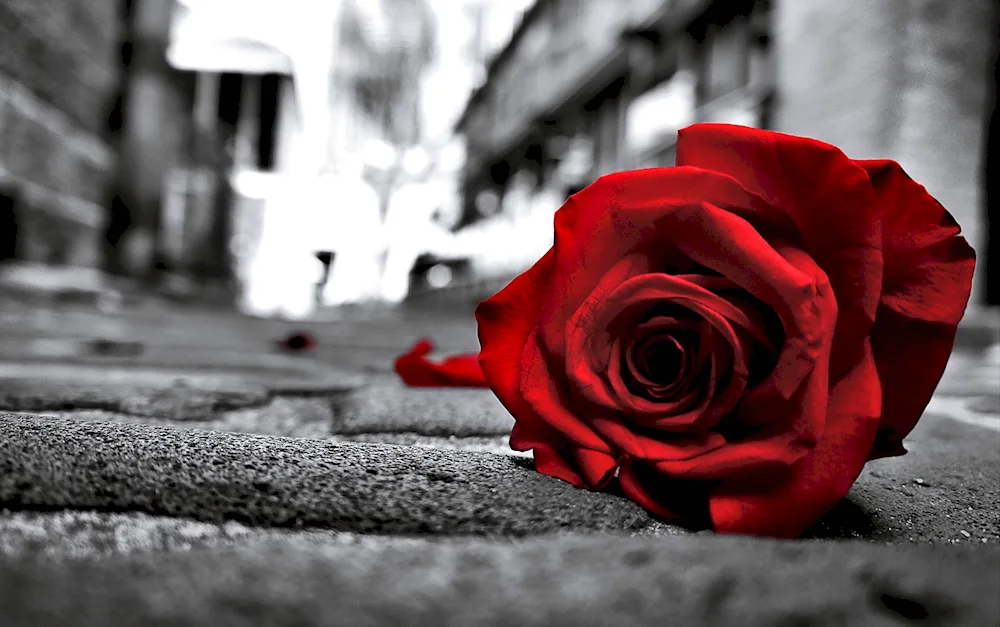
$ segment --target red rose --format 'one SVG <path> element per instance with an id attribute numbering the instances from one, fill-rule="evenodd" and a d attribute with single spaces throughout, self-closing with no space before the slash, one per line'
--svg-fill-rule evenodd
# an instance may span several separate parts
<path id="1" fill-rule="evenodd" d="M 537 470 L 586 489 L 602 489 L 617 476 L 623 493 L 656 515 L 691 522 L 703 520 L 719 532 L 798 537 L 846 495 L 867 460 L 906 453 L 900 443 L 917 422 L 943 372 L 970 293 L 975 256 L 950 214 L 892 161 L 853 161 L 833 146 L 809 139 L 737 126 L 701 124 L 679 132 L 676 167 L 625 172 L 605 176 L 568 200 L 555 217 L 555 245 L 540 261 L 477 309 L 483 373 L 490 387 L 516 419 L 510 446 L 521 451 L 533 450 Z"/>

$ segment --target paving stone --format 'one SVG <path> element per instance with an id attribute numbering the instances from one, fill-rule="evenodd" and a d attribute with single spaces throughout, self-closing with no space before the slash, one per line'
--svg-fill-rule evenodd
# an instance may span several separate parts
<path id="1" fill-rule="evenodd" d="M 287 437 L 331 439 L 332 408 L 329 400 L 320 398 L 276 397 L 264 405 L 221 412 L 218 416 L 205 419 L 188 419 L 177 421 L 163 418 L 137 415 L 104 410 L 85 410 L 22 412 L 26 414 L 37 413 L 49 416 L 74 420 L 114 422 L 197 429 Z"/>
<path id="2" fill-rule="evenodd" d="M 904 456 L 878 460 L 867 465 L 846 499 L 840 502 L 813 531 L 814 537 L 865 538 L 877 541 L 958 544 L 1000 544 L 1000 449 L 1000 432 L 957 421 L 948 416 L 927 412 L 904 443 L 910 452 Z"/>
<path id="3" fill-rule="evenodd" d="M 849 538 L 898 543 L 917 542 L 955 544 L 979 543 L 1000 544 L 1000 519 L 995 515 L 1000 509 L 1000 434 L 955 421 L 946 416 L 927 413 L 905 443 L 911 452 L 903 457 L 879 460 L 866 466 L 847 498 L 837 505 L 808 535 L 817 538 Z M 388 443 L 454 451 L 487 451 L 512 455 L 502 437 L 449 438 L 402 433 L 329 435 L 323 407 L 313 399 L 283 399 L 271 405 L 282 404 L 283 409 L 262 420 L 258 410 L 231 411 L 223 421 L 178 423 L 190 427 L 322 438 L 351 442 Z M 87 419 L 166 424 L 162 421 L 94 412 L 71 412 L 66 415 Z M 469 481 L 484 481 L 508 489 L 500 478 L 474 474 Z M 257 457 L 250 455 L 247 463 L 258 464 Z M 508 467 L 505 472 L 516 472 L 520 467 Z M 476 487 L 476 494 L 487 492 Z M 492 491 L 485 498 L 494 498 Z"/>
<path id="4" fill-rule="evenodd" d="M 184 369 L 108 367 L 49 364 L 0 363 L 0 409 L 19 411 L 78 410 L 103 410 L 139 416 L 156 417 L 174 420 L 209 420 L 228 410 L 265 405 L 276 395 L 338 395 L 357 386 L 363 381 L 361 377 L 324 370 L 311 377 L 301 372 L 199 370 L 195 368 Z"/>
<path id="5" fill-rule="evenodd" d="M 119 624 L 240 626 L 245 625 L 412 626 L 499 626 L 740 625 L 744 627 L 786 625 L 900 625 L 919 620 L 922 624 L 978 627 L 1000 623 L 1000 548 L 893 547 L 851 542 L 786 542 L 734 537 L 725 538 L 693 536 L 656 539 L 570 535 L 509 542 L 368 538 L 346 543 L 313 538 L 291 538 L 169 553 L 134 553 L 102 560 L 69 560 L 57 563 L 29 558 L 0 558 L 0 606 L 9 627 L 72 623 L 81 627 Z"/>
<path id="6" fill-rule="evenodd" d="M 405 386 L 396 376 L 386 377 L 373 377 L 370 383 L 344 396 L 336 407 L 333 428 L 335 433 L 346 434 L 388 432 L 403 432 L 431 436 L 471 436 L 509 434 L 514 422 L 513 418 L 489 389 L 434 388 L 413 388 Z"/>
<path id="7" fill-rule="evenodd" d="M 0 555 L 8 558 L 29 556 L 56 561 L 68 559 L 99 558 L 145 552 L 183 551 L 198 548 L 271 539 L 282 539 L 294 535 L 299 538 L 320 538 L 330 543 L 356 541 L 358 534 L 325 530 L 298 530 L 252 527 L 233 521 L 216 524 L 181 518 L 132 513 L 67 510 L 47 512 L 0 510 Z"/>
<path id="8" fill-rule="evenodd" d="M 941 380 L 936 389 L 936 394 L 940 396 L 973 396 L 1000 392 L 1000 343 L 980 351 L 957 351 L 952 354 Z"/>
<path id="9" fill-rule="evenodd" d="M 533 471 L 530 462 L 509 456 L 363 443 L 340 443 L 116 423 L 85 422 L 35 416 L 0 414 L 0 506 L 18 509 L 69 507 L 183 516 L 209 522 L 236 521 L 269 526 L 311 526 L 358 532 L 500 535 L 520 536 L 562 530 L 638 530 L 651 525 L 653 519 L 636 505 L 619 496 L 587 492 Z"/>
<path id="10" fill-rule="evenodd" d="M 332 403 L 327 399 L 317 398 L 277 397 L 265 405 L 223 412 L 219 417 L 207 420 L 190 420 L 177 421 L 154 417 L 139 416 L 102 410 L 45 411 L 39 413 L 49 416 L 74 420 L 104 421 L 198 429 L 288 437 L 314 438 L 350 442 L 368 442 L 441 449 L 486 452 L 530 458 L 530 453 L 515 451 L 509 447 L 509 435 L 463 436 L 427 436 L 410 432 L 391 432 L 336 434 L 332 433 L 333 416 Z"/>
<path id="11" fill-rule="evenodd" d="M 338 441 L 369 442 L 377 442 L 405 446 L 451 450 L 486 452 L 527 458 L 531 458 L 531 453 L 515 451 L 509 447 L 509 436 L 481 436 L 461 437 L 427 436 L 411 433 L 376 433 L 369 434 L 335 435 L 330 437 Z"/>
<path id="12" fill-rule="evenodd" d="M 969 408 L 973 411 L 986 415 L 1000 416 L 1000 394 L 988 394 L 973 398 Z"/>

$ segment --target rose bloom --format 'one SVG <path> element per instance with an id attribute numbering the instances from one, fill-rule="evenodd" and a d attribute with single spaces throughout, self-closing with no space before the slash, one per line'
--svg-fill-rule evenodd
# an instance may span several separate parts
<path id="1" fill-rule="evenodd" d="M 730 125 L 698 124 L 678 133 L 677 166 L 606 175 L 568 200 L 555 216 L 555 244 L 536 264 L 476 309 L 481 345 L 480 362 L 486 381 L 516 420 L 510 440 L 513 449 L 533 452 L 537 470 L 582 488 L 602 490 L 617 478 L 622 493 L 655 515 L 722 532 L 799 537 L 846 495 L 867 460 L 905 454 L 901 441 L 914 428 L 942 374 L 971 291 L 974 256 L 951 215 L 893 161 L 853 161 L 833 146 L 801 137 Z"/>

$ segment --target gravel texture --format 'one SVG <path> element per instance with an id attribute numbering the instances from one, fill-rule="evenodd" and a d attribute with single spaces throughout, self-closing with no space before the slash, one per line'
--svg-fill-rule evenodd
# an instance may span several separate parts
<path id="1" fill-rule="evenodd" d="M 515 421 L 490 389 L 439 388 L 411 388 L 406 386 L 395 376 L 374 377 L 370 383 L 344 395 L 337 404 L 333 425 L 334 432 L 341 434 L 374 433 L 413 433 L 430 436 L 453 436 L 460 437 L 509 434 Z"/>

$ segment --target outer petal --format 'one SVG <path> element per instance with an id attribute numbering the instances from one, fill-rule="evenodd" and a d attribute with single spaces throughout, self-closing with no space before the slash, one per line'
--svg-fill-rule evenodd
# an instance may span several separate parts
<path id="1" fill-rule="evenodd" d="M 618 476 L 621 489 L 626 496 L 654 515 L 669 520 L 681 522 L 690 527 L 707 528 L 711 526 L 708 510 L 708 497 L 711 484 L 707 483 L 681 480 L 675 480 L 658 473 L 647 464 L 639 460 L 624 458 Z"/>
<path id="2" fill-rule="evenodd" d="M 952 350 L 957 327 L 970 297 L 976 254 L 960 235 L 960 228 L 949 213 L 918 184 L 911 180 L 894 161 L 857 161 L 867 172 L 878 195 L 883 217 L 883 247 L 885 273 L 883 293 L 872 334 L 875 365 L 882 383 L 884 400 L 879 433 L 871 458 L 905 454 L 901 441 L 912 429 L 926 407 L 942 375 Z"/>
<path id="3" fill-rule="evenodd" d="M 602 489 L 609 483 L 618 467 L 619 463 L 617 458 L 607 454 L 587 449 L 576 448 L 573 452 L 578 467 L 587 487 L 592 490 Z"/>
<path id="4" fill-rule="evenodd" d="M 720 124 L 699 124 L 681 130 L 678 135 L 677 165 L 705 168 L 733 176 L 748 189 L 760 195 L 770 204 L 782 210 L 796 225 L 804 249 L 827 274 L 840 309 L 836 332 L 838 338 L 831 360 L 831 379 L 836 382 L 856 362 L 863 340 L 868 337 L 875 318 L 882 282 L 881 219 L 876 198 L 865 170 L 833 146 L 816 140 L 752 128 Z M 761 222 L 750 217 L 756 226 Z"/>
<path id="5" fill-rule="evenodd" d="M 532 450 L 536 470 L 543 474 L 561 479 L 579 488 L 588 487 L 586 481 L 581 477 L 574 464 L 568 460 L 564 452 L 542 440 L 539 436 L 534 434 L 520 423 L 515 423 L 510 438 L 510 446 L 515 450 L 525 451 Z"/>
<path id="6" fill-rule="evenodd" d="M 477 354 L 454 355 L 436 364 L 425 357 L 434 349 L 429 339 L 423 338 L 411 350 L 395 359 L 394 369 L 406 384 L 413 387 L 488 387 L 479 363 Z"/>
<path id="7" fill-rule="evenodd" d="M 537 417 L 553 430 L 559 432 L 575 445 L 608 454 L 612 454 L 612 449 L 601 435 L 590 426 L 594 420 L 593 412 L 579 412 L 573 401 L 571 391 L 559 380 L 564 379 L 550 369 L 536 332 L 529 336 L 519 368 L 520 378 L 520 395 Z"/>
<path id="8" fill-rule="evenodd" d="M 534 450 L 536 469 L 545 474 L 563 479 L 581 488 L 585 483 L 578 471 L 565 438 L 545 424 L 520 395 L 520 379 L 521 359 L 527 339 L 536 324 L 541 303 L 548 291 L 554 257 L 551 250 L 528 270 L 517 277 L 502 290 L 479 305 L 475 311 L 481 348 L 479 360 L 486 380 L 495 394 L 516 420 L 510 439 L 511 448 L 521 451 Z"/>
<path id="9" fill-rule="evenodd" d="M 756 485 L 743 483 L 738 486 L 724 483 L 713 491 L 710 497 L 710 511 L 714 527 L 718 532 L 762 535 L 789 538 L 796 538 L 822 518 L 849 490 L 864 466 L 876 434 L 881 403 L 880 387 L 870 346 L 866 341 L 863 346 L 863 357 L 831 391 L 826 428 L 820 441 L 813 451 L 781 477 L 772 476 Z"/>

